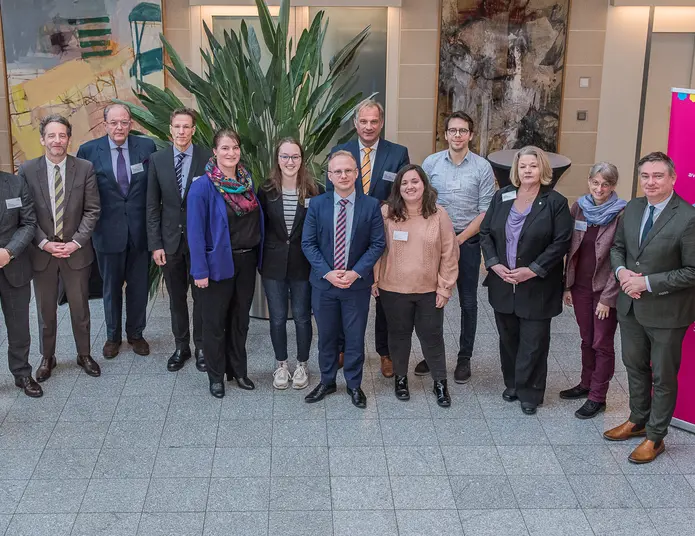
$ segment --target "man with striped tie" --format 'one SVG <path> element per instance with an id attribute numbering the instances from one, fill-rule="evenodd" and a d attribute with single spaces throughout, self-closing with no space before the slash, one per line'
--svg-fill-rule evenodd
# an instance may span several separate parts
<path id="1" fill-rule="evenodd" d="M 306 402 L 313 403 L 336 391 L 336 378 L 339 365 L 339 333 L 345 333 L 344 360 L 344 374 L 347 390 L 353 404 L 359 408 L 366 408 L 366 398 L 361 388 L 364 353 L 364 343 L 374 266 L 385 248 L 384 226 L 378 201 L 368 196 L 357 196 L 355 189 L 355 178 L 358 172 L 356 159 L 348 151 L 337 151 L 330 156 L 328 164 L 328 176 L 334 187 L 333 191 L 313 198 L 306 215 L 302 239 L 302 249 L 311 266 L 310 281 L 312 288 L 312 307 L 318 330 L 318 345 L 321 380 L 318 386 L 304 398 Z"/>
<path id="2" fill-rule="evenodd" d="M 333 148 L 331 154 L 341 150 L 351 153 L 359 165 L 356 180 L 356 191 L 358 196 L 367 195 L 376 199 L 383 203 L 388 199 L 397 171 L 410 163 L 407 147 L 380 138 L 384 125 L 384 108 L 378 101 L 368 98 L 357 105 L 354 117 L 354 124 L 358 138 Z M 381 371 L 384 376 L 389 378 L 393 376 L 393 370 L 388 343 L 388 333 L 386 317 L 379 298 L 376 298 L 375 333 L 376 350 L 381 359 Z M 332 182 L 326 181 L 327 192 L 332 190 Z"/>
<path id="3" fill-rule="evenodd" d="M 147 228 L 148 244 L 156 264 L 161 266 L 169 298 L 172 330 L 176 347 L 174 352 L 167 362 L 167 369 L 173 372 L 180 370 L 191 356 L 189 318 L 187 298 L 189 285 L 193 298 L 193 337 L 197 370 L 206 372 L 202 343 L 202 304 L 198 295 L 198 288 L 190 283 L 190 254 L 186 238 L 187 194 L 193 179 L 204 174 L 206 165 L 212 155 L 211 151 L 192 143 L 196 128 L 195 124 L 197 113 L 188 107 L 173 110 L 170 117 L 170 134 L 174 145 L 153 154 L 150 159 L 147 198 Z"/>
<path id="4" fill-rule="evenodd" d="M 71 123 L 65 118 L 56 114 L 45 117 L 40 124 L 40 141 L 45 150 L 45 155 L 26 162 L 19 168 L 19 175 L 25 179 L 33 196 L 38 224 L 30 251 L 34 276 L 34 287 L 37 305 L 42 360 L 36 372 L 37 382 L 48 380 L 56 363 L 57 305 L 60 279 L 63 283 L 68 302 L 77 354 L 77 363 L 89 376 L 100 376 L 100 366 L 91 358 L 90 315 L 88 296 L 89 279 L 94 256 L 91 237 L 100 215 L 100 201 L 94 168 L 90 162 L 68 155 L 67 151 L 72 131 Z"/>

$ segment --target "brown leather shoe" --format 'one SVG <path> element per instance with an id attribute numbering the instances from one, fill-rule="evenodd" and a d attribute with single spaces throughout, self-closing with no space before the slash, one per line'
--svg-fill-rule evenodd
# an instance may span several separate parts
<path id="1" fill-rule="evenodd" d="M 27 377 L 15 378 L 15 386 L 22 388 L 25 394 L 26 395 L 33 398 L 38 398 L 43 396 L 43 391 L 40 385 L 30 376 L 25 376 Z"/>
<path id="2" fill-rule="evenodd" d="M 340 352 L 339 354 L 338 365 L 338 369 L 339 369 L 343 368 L 344 364 L 344 352 Z"/>
<path id="3" fill-rule="evenodd" d="M 144 338 L 139 338 L 135 339 L 128 339 L 128 343 L 132 345 L 133 351 L 138 355 L 142 356 L 146 356 L 150 354 L 150 350 L 149 345 Z"/>
<path id="4" fill-rule="evenodd" d="M 393 365 L 392 361 L 389 356 L 381 356 L 381 372 L 384 377 L 389 378 L 394 377 Z"/>
<path id="5" fill-rule="evenodd" d="M 624 441 L 633 437 L 646 436 L 646 430 L 644 426 L 639 426 L 633 423 L 628 420 L 624 423 L 603 433 L 604 438 L 611 441 Z"/>
<path id="6" fill-rule="evenodd" d="M 120 340 L 119 342 L 107 340 L 104 345 L 103 350 L 103 354 L 104 358 L 109 359 L 115 358 L 118 355 L 121 344 Z"/>
<path id="7" fill-rule="evenodd" d="M 39 366 L 36 371 L 36 382 L 42 382 L 49 378 L 50 378 L 52 370 L 56 367 L 56 359 L 54 355 L 49 358 L 43 357 Z"/>
<path id="8" fill-rule="evenodd" d="M 628 458 L 629 461 L 635 464 L 645 464 L 654 461 L 659 455 L 665 451 L 665 445 L 663 440 L 653 441 L 645 438 L 633 451 Z"/>
<path id="9" fill-rule="evenodd" d="M 100 377 L 101 373 L 99 365 L 93 360 L 91 356 L 87 355 L 78 355 L 76 361 L 78 365 L 82 368 L 87 375 L 94 377 Z"/>

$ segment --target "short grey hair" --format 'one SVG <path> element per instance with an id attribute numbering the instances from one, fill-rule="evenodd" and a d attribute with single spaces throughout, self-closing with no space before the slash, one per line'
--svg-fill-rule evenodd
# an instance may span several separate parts
<path id="1" fill-rule="evenodd" d="M 365 99 L 356 105 L 353 120 L 357 121 L 360 113 L 363 109 L 368 108 L 376 107 L 379 111 L 380 119 L 383 121 L 385 117 L 385 111 L 383 105 L 374 99 L 368 98 L 370 99 Z"/>
<path id="2" fill-rule="evenodd" d="M 589 179 L 593 179 L 596 175 L 600 174 L 609 185 L 616 186 L 619 179 L 619 173 L 617 168 L 614 164 L 607 162 L 598 162 L 592 166 L 589 172 Z"/>
<path id="3" fill-rule="evenodd" d="M 120 103 L 111 103 L 104 108 L 103 111 L 104 122 L 108 121 L 107 120 L 108 113 L 113 109 L 117 107 L 121 107 L 126 110 L 128 114 L 130 119 L 132 119 L 131 113 L 129 108 L 125 105 Z"/>
<path id="4" fill-rule="evenodd" d="M 43 138 L 45 133 L 45 130 L 48 124 L 53 123 L 57 123 L 61 124 L 65 126 L 67 130 L 67 135 L 69 139 L 72 135 L 72 126 L 68 119 L 63 116 L 59 114 L 52 114 L 43 118 L 40 123 L 39 127 L 40 137 Z"/>

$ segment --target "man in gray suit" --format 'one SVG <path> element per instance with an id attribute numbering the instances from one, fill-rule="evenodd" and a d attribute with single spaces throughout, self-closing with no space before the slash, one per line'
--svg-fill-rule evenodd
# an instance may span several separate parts
<path id="1" fill-rule="evenodd" d="M 23 389 L 26 395 L 32 397 L 41 397 L 43 393 L 41 387 L 31 376 L 32 369 L 29 363 L 30 336 L 29 323 L 29 305 L 31 297 L 30 282 L 32 278 L 32 270 L 30 258 L 26 250 L 34 236 L 36 225 L 36 217 L 29 187 L 21 177 L 0 171 L 0 300 L 7 330 L 8 342 L 8 362 L 10 370 L 15 379 L 15 385 Z"/>
<path id="2" fill-rule="evenodd" d="M 628 376 L 631 412 L 628 421 L 604 433 L 606 440 L 621 441 L 646 434 L 646 439 L 630 454 L 629 461 L 636 463 L 649 463 L 665 450 L 664 441 L 676 404 L 682 341 L 689 325 L 695 321 L 695 209 L 673 192 L 676 176 L 673 162 L 665 153 L 655 152 L 643 157 L 638 164 L 640 183 L 646 196 L 629 201 L 617 230 L 611 254 L 611 263 L 621 284 L 617 305 L 618 318 L 621 330 L 622 353 Z"/>
<path id="3" fill-rule="evenodd" d="M 58 114 L 46 116 L 40 123 L 41 144 L 45 149 L 45 155 L 23 163 L 18 173 L 29 185 L 34 199 L 38 224 L 30 251 L 34 274 L 34 286 L 39 319 L 42 360 L 36 372 L 37 381 L 42 382 L 49 378 L 56 363 L 57 304 L 60 278 L 63 283 L 68 302 L 77 352 L 77 363 L 89 376 L 100 376 L 100 366 L 91 358 L 90 315 L 88 296 L 89 279 L 94 258 L 91 237 L 100 213 L 100 202 L 92 163 L 67 155 L 72 129 L 70 122 Z"/>

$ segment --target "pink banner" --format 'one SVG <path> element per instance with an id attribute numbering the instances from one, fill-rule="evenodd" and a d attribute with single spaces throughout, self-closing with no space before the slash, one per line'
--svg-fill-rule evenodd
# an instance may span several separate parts
<path id="1" fill-rule="evenodd" d="M 672 89 L 672 100 L 668 146 L 668 154 L 674 161 L 678 178 L 675 185 L 675 189 L 678 194 L 691 204 L 695 202 L 695 89 Z M 689 329 L 683 341 L 681 366 L 679 374 L 679 390 L 673 425 L 695 432 L 695 323 Z"/>

